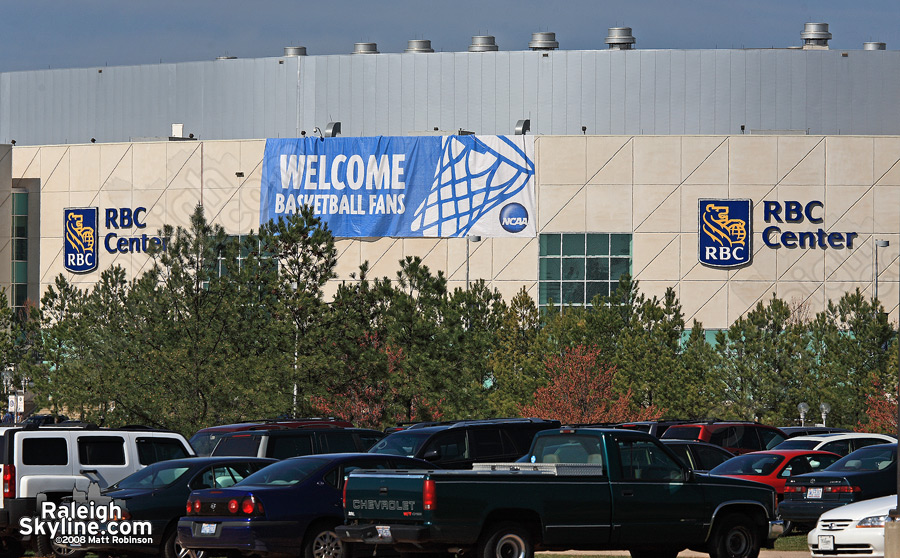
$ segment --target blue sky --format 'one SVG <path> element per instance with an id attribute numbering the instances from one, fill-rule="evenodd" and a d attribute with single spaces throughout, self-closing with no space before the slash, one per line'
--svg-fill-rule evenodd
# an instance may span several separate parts
<path id="1" fill-rule="evenodd" d="M 501 50 L 525 50 L 533 31 L 554 31 L 562 49 L 603 49 L 608 27 L 632 26 L 639 48 L 685 49 L 798 46 L 804 21 L 829 22 L 833 49 L 860 49 L 865 41 L 886 41 L 888 50 L 900 50 L 900 2 L 883 0 L 746 0 L 739 2 L 728 0 L 515 0 L 391 1 L 323 0 L 316 2 L 293 0 L 157 0 L 150 2 L 114 0 L 0 0 L 0 34 L 4 39 L 0 54 L 0 71 L 144 64 L 205 60 L 224 55 L 246 58 L 282 55 L 284 45 L 303 45 L 314 55 L 350 53 L 355 42 L 376 42 L 381 52 L 403 52 L 408 39 L 429 38 L 436 51 L 465 51 L 473 35 L 494 34 Z"/>

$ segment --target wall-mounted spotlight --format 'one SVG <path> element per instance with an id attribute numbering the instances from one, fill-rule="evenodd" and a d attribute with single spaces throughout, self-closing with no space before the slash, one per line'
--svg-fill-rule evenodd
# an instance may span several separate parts
<path id="1" fill-rule="evenodd" d="M 11 143 L 12 146 L 16 145 L 16 140 L 14 139 L 12 139 L 10 143 Z"/>
<path id="2" fill-rule="evenodd" d="M 334 137 L 338 136 L 341 132 L 341 121 L 331 122 L 327 123 L 325 133 L 325 137 Z"/>
<path id="3" fill-rule="evenodd" d="M 521 119 L 516 122 L 515 129 L 515 135 L 525 135 L 530 129 L 530 119 Z"/>
<path id="4" fill-rule="evenodd" d="M 92 143 L 96 143 L 96 139 L 95 138 L 91 138 L 90 141 Z"/>
<path id="5" fill-rule="evenodd" d="M 315 127 L 314 128 L 313 133 L 319 137 L 320 139 L 324 139 L 324 137 L 322 132 L 317 126 Z"/>

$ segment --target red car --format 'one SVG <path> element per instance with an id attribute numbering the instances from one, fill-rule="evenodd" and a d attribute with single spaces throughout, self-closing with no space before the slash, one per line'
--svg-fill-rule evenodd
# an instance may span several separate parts
<path id="1" fill-rule="evenodd" d="M 773 487 L 777 494 L 778 502 L 782 500 L 787 479 L 800 474 L 817 472 L 827 467 L 842 457 L 832 452 L 804 450 L 770 450 L 747 453 L 730 459 L 713 468 L 708 474 L 734 477 L 763 483 Z"/>

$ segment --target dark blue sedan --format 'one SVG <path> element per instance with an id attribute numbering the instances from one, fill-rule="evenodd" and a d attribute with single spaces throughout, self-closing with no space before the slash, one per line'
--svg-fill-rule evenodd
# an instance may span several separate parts
<path id="1" fill-rule="evenodd" d="M 790 477 L 785 484 L 784 499 L 779 505 L 779 513 L 783 519 L 797 525 L 812 527 L 823 512 L 851 503 L 897 493 L 897 444 L 880 444 L 861 448 L 845 456 L 822 471 Z"/>
<path id="2" fill-rule="evenodd" d="M 421 460 L 399 456 L 351 453 L 305 456 L 287 459 L 272 465 L 250 476 L 231 488 L 193 491 L 187 503 L 188 515 L 178 521 L 178 539 L 183 548 L 195 551 L 238 551 L 244 554 L 287 554 L 309 558 L 343 558 L 349 554 L 335 533 L 335 527 L 343 523 L 342 490 L 345 476 L 355 469 L 435 469 L 434 465 Z"/>

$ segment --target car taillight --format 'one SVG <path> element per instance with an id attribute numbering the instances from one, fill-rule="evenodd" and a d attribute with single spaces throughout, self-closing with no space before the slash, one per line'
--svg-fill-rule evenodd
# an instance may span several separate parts
<path id="1" fill-rule="evenodd" d="M 824 488 L 824 493 L 852 493 L 861 492 L 861 488 L 857 486 L 829 486 Z"/>
<path id="2" fill-rule="evenodd" d="M 186 512 L 188 515 L 192 514 L 193 508 L 193 503 L 190 499 L 187 501 L 186 508 Z"/>
<path id="3" fill-rule="evenodd" d="M 342 493 L 342 506 L 345 510 L 347 507 L 347 487 L 349 478 L 345 477 L 344 482 Z"/>
<path id="4" fill-rule="evenodd" d="M 254 504 L 251 498 L 245 498 L 241 504 L 241 511 L 248 515 L 252 514 L 254 511 Z"/>
<path id="5" fill-rule="evenodd" d="M 434 480 L 429 479 L 424 481 L 423 488 L 423 510 L 436 510 L 436 503 L 435 484 Z"/>
<path id="6" fill-rule="evenodd" d="M 804 486 L 786 486 L 784 492 L 787 493 L 805 493 L 806 491 L 806 487 Z"/>
<path id="7" fill-rule="evenodd" d="M 201 503 L 199 500 L 195 500 L 193 504 L 193 509 L 194 513 L 199 513 L 201 509 Z"/>
<path id="8" fill-rule="evenodd" d="M 15 479 L 15 466 L 11 464 L 6 464 L 3 468 L 2 480 L 3 484 L 3 498 L 16 498 Z"/>
<path id="9" fill-rule="evenodd" d="M 228 503 L 228 508 L 229 512 L 233 514 L 238 512 L 240 506 L 238 501 L 235 499 L 231 499 Z"/>

